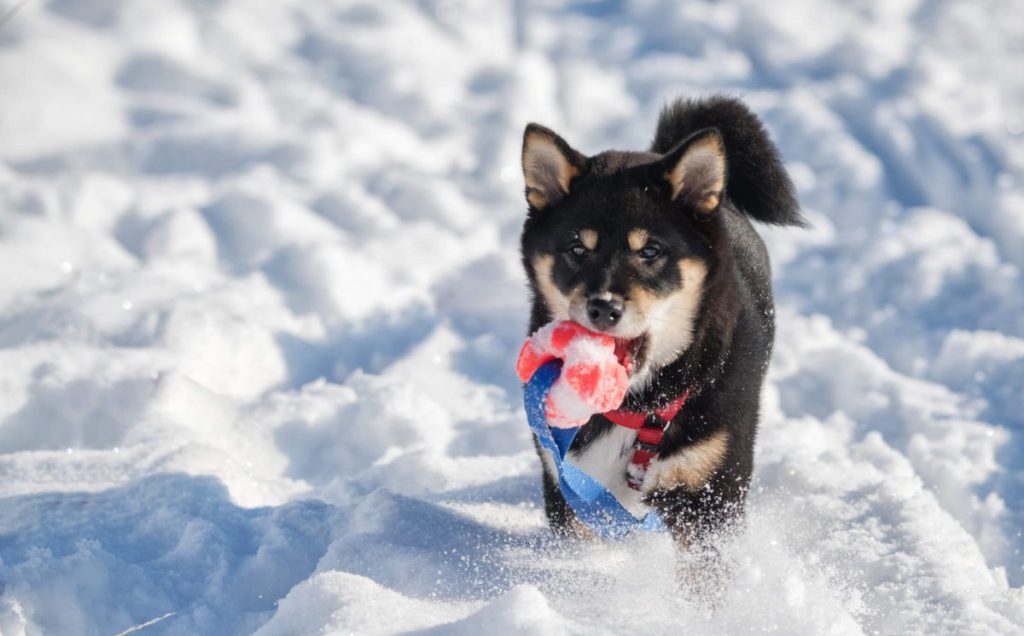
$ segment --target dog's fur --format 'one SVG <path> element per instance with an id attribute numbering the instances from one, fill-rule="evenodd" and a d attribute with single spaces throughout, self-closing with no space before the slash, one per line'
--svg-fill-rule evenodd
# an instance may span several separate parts
<path id="1" fill-rule="evenodd" d="M 550 321 L 569 319 L 613 335 L 639 348 L 633 361 L 625 407 L 648 412 L 688 390 L 689 398 L 667 429 L 658 457 L 653 461 L 640 493 L 625 487 L 625 468 L 635 434 L 596 414 L 579 432 L 569 458 L 605 484 L 635 512 L 651 507 L 659 511 L 681 547 L 691 547 L 724 528 L 741 513 L 752 470 L 761 388 L 774 339 L 774 313 L 767 250 L 748 219 L 776 225 L 803 225 L 791 182 L 760 119 L 737 99 L 716 97 L 673 103 L 662 112 L 652 146 L 648 152 L 607 151 L 587 158 L 549 129 L 531 123 L 525 130 L 522 158 L 529 210 L 522 236 L 522 256 L 532 292 L 531 333 Z M 546 516 L 556 533 L 577 532 L 580 528 L 561 494 L 549 461 L 543 461 Z M 614 325 L 594 324 L 591 311 L 598 300 L 621 304 L 621 316 Z"/>

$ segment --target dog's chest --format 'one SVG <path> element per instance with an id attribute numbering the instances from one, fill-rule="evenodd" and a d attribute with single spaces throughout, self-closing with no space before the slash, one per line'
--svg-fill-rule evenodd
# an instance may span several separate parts
<path id="1" fill-rule="evenodd" d="M 613 426 L 606 432 L 592 440 L 580 451 L 571 451 L 567 457 L 570 462 L 591 476 L 607 488 L 628 511 L 636 516 L 641 517 L 648 511 L 648 507 L 641 501 L 641 493 L 629 487 L 627 480 L 627 468 L 633 456 L 633 446 L 638 434 L 635 430 L 619 426 Z"/>

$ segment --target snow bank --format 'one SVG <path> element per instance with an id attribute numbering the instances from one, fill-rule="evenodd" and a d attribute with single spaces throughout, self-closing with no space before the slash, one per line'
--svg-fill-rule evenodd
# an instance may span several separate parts
<path id="1" fill-rule="evenodd" d="M 1024 83 L 1018 71 L 1019 36 L 1001 4 L 906 1 L 892 3 L 620 2 L 346 2 L 338 4 L 163 1 L 159 3 L 52 0 L 25 3 L 0 30 L 0 269 L 0 634 L 114 634 L 151 622 L 138 633 L 677 633 L 680 625 L 695 633 L 1023 633 L 1024 405 L 1024 213 Z M 516 246 L 524 207 L 517 163 L 522 125 L 533 119 L 553 126 L 582 151 L 643 146 L 665 99 L 721 91 L 740 94 L 763 116 L 786 156 L 812 229 L 763 229 L 774 258 L 779 324 L 745 529 L 720 545 L 733 571 L 718 611 L 710 612 L 679 591 L 667 537 L 639 537 L 614 545 L 555 541 L 545 530 L 538 469 L 512 368 L 529 311 Z"/>

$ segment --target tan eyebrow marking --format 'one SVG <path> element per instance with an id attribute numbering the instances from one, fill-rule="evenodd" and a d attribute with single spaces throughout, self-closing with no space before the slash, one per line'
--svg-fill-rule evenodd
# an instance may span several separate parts
<path id="1" fill-rule="evenodd" d="M 584 247 L 589 250 L 593 250 L 597 247 L 598 241 L 598 233 L 592 229 L 583 229 L 579 231 L 579 238 Z"/>
<path id="2" fill-rule="evenodd" d="M 649 236 L 648 232 L 643 229 L 633 229 L 628 234 L 628 243 L 631 250 L 638 251 L 642 249 L 647 243 Z"/>

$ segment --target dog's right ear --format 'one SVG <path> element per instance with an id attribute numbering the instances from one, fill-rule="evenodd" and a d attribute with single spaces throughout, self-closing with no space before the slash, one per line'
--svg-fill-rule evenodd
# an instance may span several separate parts
<path id="1" fill-rule="evenodd" d="M 525 180 L 527 200 L 532 209 L 540 210 L 550 206 L 568 194 L 572 180 L 582 174 L 586 166 L 586 157 L 572 148 L 558 135 L 546 127 L 531 122 L 525 129 L 522 153 L 522 166 Z"/>

